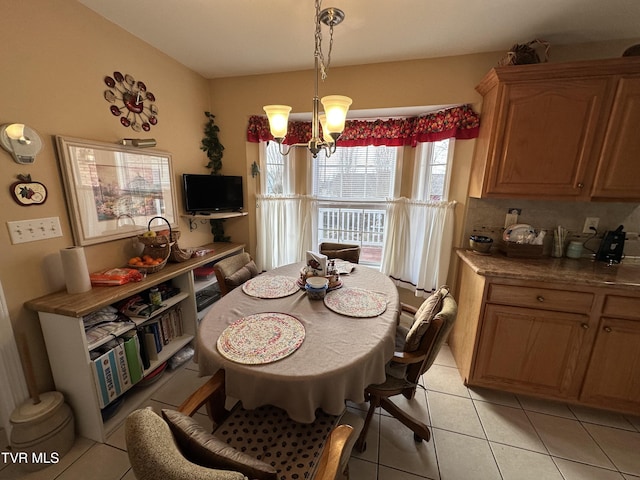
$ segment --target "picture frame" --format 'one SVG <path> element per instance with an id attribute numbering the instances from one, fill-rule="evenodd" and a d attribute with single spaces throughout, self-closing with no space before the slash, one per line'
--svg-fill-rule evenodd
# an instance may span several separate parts
<path id="1" fill-rule="evenodd" d="M 160 216 L 167 220 L 171 228 L 177 228 L 177 208 L 171 156 L 168 152 L 146 149 L 126 147 L 121 145 L 61 136 L 56 136 L 56 142 L 71 225 L 75 244 L 81 246 L 96 244 L 134 236 L 146 231 L 152 218 Z M 159 229 L 167 228 L 167 224 L 158 219 L 157 224 Z"/>

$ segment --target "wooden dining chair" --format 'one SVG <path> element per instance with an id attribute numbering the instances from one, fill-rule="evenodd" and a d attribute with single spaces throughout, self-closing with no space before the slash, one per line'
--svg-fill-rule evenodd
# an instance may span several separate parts
<path id="1" fill-rule="evenodd" d="M 247 480 L 293 480 L 299 478 L 318 480 L 342 480 L 348 478 L 348 460 L 363 422 L 359 416 L 349 412 L 340 418 L 320 413 L 313 424 L 299 424 L 289 419 L 284 411 L 269 406 L 247 411 L 238 404 L 230 411 L 225 410 L 224 371 L 220 370 L 187 398 L 177 410 L 162 409 L 162 417 L 149 408 L 136 410 L 128 416 L 125 425 L 125 436 L 128 454 L 133 471 L 138 480 Z M 209 433 L 191 416 L 205 404 L 215 428 L 213 433 Z"/>
<path id="2" fill-rule="evenodd" d="M 330 259 L 340 259 L 348 261 L 352 263 L 359 263 L 361 248 L 359 245 L 324 242 L 319 245 L 320 253 L 325 255 Z"/>
<path id="3" fill-rule="evenodd" d="M 215 273 L 220 291 L 221 296 L 225 295 L 230 291 L 259 274 L 258 270 L 249 253 L 244 252 L 237 255 L 234 255 L 221 260 L 213 265 L 213 269 Z"/>
<path id="4" fill-rule="evenodd" d="M 406 327 L 402 322 L 397 326 L 396 351 L 391 362 L 387 366 L 386 382 L 376 385 L 370 385 L 365 391 L 365 397 L 370 403 L 364 425 L 355 446 L 356 450 L 364 452 L 366 448 L 366 434 L 374 412 L 377 407 L 381 407 L 414 432 L 415 442 L 431 439 L 428 426 L 395 405 L 389 398 L 401 394 L 409 400 L 414 398 L 420 376 L 430 368 L 453 327 L 457 314 L 457 303 L 450 293 L 448 287 L 443 286 L 426 299 L 418 309 L 406 304 L 401 304 L 402 311 L 414 318 L 412 323 Z"/>

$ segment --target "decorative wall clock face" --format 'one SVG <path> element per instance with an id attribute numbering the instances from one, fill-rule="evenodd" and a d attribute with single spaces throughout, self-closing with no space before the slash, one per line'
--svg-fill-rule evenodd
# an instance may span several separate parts
<path id="1" fill-rule="evenodd" d="M 105 84 L 110 88 L 104 91 L 104 98 L 111 104 L 110 110 L 113 115 L 120 117 L 121 124 L 126 127 L 131 127 L 135 132 L 144 131 L 149 131 L 152 125 L 156 125 L 157 121 L 158 110 L 155 104 L 155 96 L 150 92 L 142 81 L 136 81 L 133 76 L 115 71 L 112 77 L 107 75 L 104 79 Z"/>

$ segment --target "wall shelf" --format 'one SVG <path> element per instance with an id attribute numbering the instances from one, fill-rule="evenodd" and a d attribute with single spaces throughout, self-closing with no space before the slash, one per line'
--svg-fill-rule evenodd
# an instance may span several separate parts
<path id="1" fill-rule="evenodd" d="M 189 223 L 189 230 L 192 231 L 197 229 L 197 220 L 204 224 L 208 223 L 208 220 L 212 220 L 234 218 L 246 216 L 248 215 L 248 212 L 216 212 L 208 214 L 184 214 L 180 217 L 187 219 Z"/>

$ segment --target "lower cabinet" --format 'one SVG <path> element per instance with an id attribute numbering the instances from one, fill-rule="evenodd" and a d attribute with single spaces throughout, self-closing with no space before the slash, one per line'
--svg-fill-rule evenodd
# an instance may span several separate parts
<path id="1" fill-rule="evenodd" d="M 594 345 L 591 358 L 580 397 L 581 402 L 596 405 L 603 405 L 620 410 L 640 412 L 640 321 L 603 317 L 599 329 Z"/>
<path id="2" fill-rule="evenodd" d="M 485 309 L 481 334 L 473 377 L 474 383 L 492 387 L 501 386 L 510 387 L 556 397 L 575 394 L 576 390 L 575 374 L 580 360 L 583 345 L 587 336 L 589 317 L 583 314 L 549 311 L 489 304 Z"/>
<path id="3" fill-rule="evenodd" d="M 463 262 L 458 288 L 459 304 L 458 317 L 448 341 L 462 377 L 468 386 L 480 386 L 640 415 L 640 293 L 608 287 L 596 287 L 485 277 L 477 274 Z"/>

